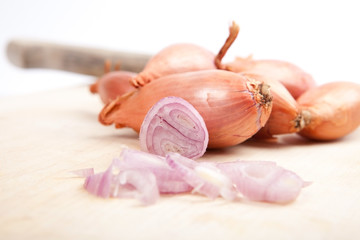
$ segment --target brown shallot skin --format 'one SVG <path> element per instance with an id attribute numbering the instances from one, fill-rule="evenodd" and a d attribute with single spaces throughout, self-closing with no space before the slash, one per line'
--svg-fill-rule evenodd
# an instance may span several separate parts
<path id="1" fill-rule="evenodd" d="M 194 44 L 186 43 L 180 43 L 171 45 L 165 48 L 152 57 L 148 62 L 142 72 L 141 72 L 135 77 L 131 79 L 131 83 L 136 87 L 142 86 L 150 82 L 155 79 L 159 78 L 166 75 L 177 73 L 187 72 L 194 71 L 210 69 L 216 69 L 214 62 L 215 54 L 204 48 Z"/>
<path id="2" fill-rule="evenodd" d="M 265 83 L 269 85 L 270 87 L 273 98 L 272 111 L 268 120 L 264 127 L 260 129 L 258 133 L 253 137 L 260 139 L 271 139 L 275 135 L 294 133 L 299 132 L 304 126 L 304 120 L 302 116 L 302 113 L 296 101 L 289 92 L 279 81 L 270 79 L 266 76 L 258 74 L 253 74 L 244 72 L 243 75 L 250 77 Z"/>
<path id="3" fill-rule="evenodd" d="M 153 105 L 162 98 L 170 96 L 181 97 L 193 105 L 203 118 L 209 133 L 209 148 L 218 148 L 236 145 L 246 140 L 255 134 L 265 124 L 269 117 L 272 105 L 272 97 L 267 85 L 253 79 L 232 72 L 221 70 L 206 70 L 168 75 L 150 83 L 124 96 L 118 98 L 105 106 L 99 115 L 99 121 L 105 125 L 115 124 L 116 127 L 129 127 L 139 132 L 142 123 L 146 114 Z"/>
<path id="4" fill-rule="evenodd" d="M 254 60 L 250 57 L 246 58 L 242 58 L 238 57 L 232 62 L 226 64 L 227 68 L 228 69 L 235 72 L 245 72 L 264 75 L 268 78 L 281 82 L 287 89 L 296 100 L 302 93 L 316 86 L 315 82 L 311 75 L 307 73 L 294 64 L 285 61 L 275 60 Z"/>
<path id="5" fill-rule="evenodd" d="M 299 134 L 307 138 L 317 140 L 334 140 L 345 136 L 355 130 L 360 124 L 360 85 L 352 82 L 331 82 L 309 90 L 299 97 L 297 100 L 300 105 L 306 114 L 306 119 L 307 125 Z"/>
<path id="6" fill-rule="evenodd" d="M 113 71 L 105 74 L 97 80 L 98 81 L 90 86 L 90 91 L 93 93 L 98 93 L 103 103 L 107 104 L 108 103 L 113 100 L 118 96 L 120 96 L 135 89 L 135 87 L 131 85 L 129 81 L 136 76 L 136 73 L 125 71 Z"/>

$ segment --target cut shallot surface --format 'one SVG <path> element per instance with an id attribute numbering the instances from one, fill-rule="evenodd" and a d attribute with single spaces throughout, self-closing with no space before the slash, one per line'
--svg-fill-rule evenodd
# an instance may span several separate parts
<path id="1" fill-rule="evenodd" d="M 140 141 L 141 149 L 148 152 L 159 155 L 164 156 L 169 152 L 176 152 L 186 157 L 194 159 L 202 156 L 205 152 L 208 144 L 209 138 L 208 132 L 204 120 L 195 108 L 189 103 L 183 99 L 178 97 L 165 97 L 157 102 L 148 112 L 142 124 L 140 131 Z"/>

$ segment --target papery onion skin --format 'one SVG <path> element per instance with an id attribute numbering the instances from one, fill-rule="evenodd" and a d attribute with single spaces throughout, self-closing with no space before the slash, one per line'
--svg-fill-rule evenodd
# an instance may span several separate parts
<path id="1" fill-rule="evenodd" d="M 129 127 L 138 132 L 145 117 L 150 108 L 158 101 L 162 98 L 170 96 L 180 97 L 184 99 L 194 106 L 203 118 L 207 127 L 209 134 L 209 148 L 216 148 L 232 146 L 242 142 L 254 135 L 267 121 L 271 112 L 272 98 L 268 88 L 262 83 L 250 78 L 235 73 L 222 70 L 206 70 L 200 71 L 169 75 L 150 83 L 126 96 L 118 98 L 104 107 L 99 116 L 99 120 L 102 124 L 107 125 L 115 124 L 118 127 Z"/>
<path id="2" fill-rule="evenodd" d="M 129 81 L 136 76 L 136 73 L 125 71 L 113 71 L 105 74 L 97 80 L 98 81 L 90 86 L 90 91 L 93 93 L 98 93 L 103 103 L 106 104 L 113 100 L 117 97 L 122 95 L 135 89 L 135 87 L 131 85 Z"/>
<path id="3" fill-rule="evenodd" d="M 215 54 L 204 48 L 194 44 L 186 43 L 180 43 L 171 45 L 163 49 L 151 58 L 146 65 L 142 72 L 139 73 L 136 77 L 132 78 L 131 83 L 136 87 L 142 86 L 151 81 L 170 74 L 194 71 L 209 69 L 216 69 L 214 62 Z"/>
<path id="4" fill-rule="evenodd" d="M 304 93 L 297 101 L 307 115 L 306 117 L 307 125 L 299 134 L 307 138 L 317 140 L 334 140 L 345 136 L 355 130 L 360 124 L 360 85 L 352 82 L 331 82 L 312 89 Z"/>
<path id="5" fill-rule="evenodd" d="M 270 79 L 278 81 L 282 83 L 296 100 L 301 94 L 310 89 L 316 86 L 316 84 L 312 76 L 301 69 L 297 66 L 291 63 L 285 61 L 275 60 L 253 60 L 251 57 L 247 58 L 242 58 L 238 57 L 232 62 L 226 64 L 227 68 L 232 71 L 237 72 L 246 72 L 256 74 L 260 74 Z"/>
<path id="6" fill-rule="evenodd" d="M 269 118 L 264 127 L 260 129 L 258 133 L 253 137 L 257 138 L 266 139 L 271 138 L 275 135 L 294 133 L 298 132 L 304 127 L 305 123 L 302 114 L 301 110 L 298 105 L 296 101 L 289 92 L 279 81 L 269 78 L 265 75 L 259 74 L 253 74 L 245 72 L 241 74 L 243 74 L 250 77 L 263 82 L 269 85 L 273 98 L 272 111 Z"/>
<path id="7" fill-rule="evenodd" d="M 148 112 L 141 126 L 139 137 L 141 149 L 143 150 L 157 155 L 164 156 L 169 152 L 177 152 L 182 155 L 189 158 L 194 159 L 201 157 L 206 151 L 209 139 L 207 129 L 204 120 L 195 108 L 189 103 L 183 99 L 178 97 L 165 97 L 157 102 Z"/>

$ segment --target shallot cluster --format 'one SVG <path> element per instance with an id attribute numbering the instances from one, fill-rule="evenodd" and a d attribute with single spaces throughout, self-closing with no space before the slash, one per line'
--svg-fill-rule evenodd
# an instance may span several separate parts
<path id="1" fill-rule="evenodd" d="M 273 60 L 254 60 L 251 56 L 246 58 L 237 57 L 234 61 L 227 63 L 221 62 L 228 48 L 224 48 L 216 57 L 215 63 L 219 69 L 224 69 L 234 72 L 252 76 L 252 77 L 269 85 L 273 96 L 272 111 L 268 120 L 265 125 L 254 137 L 269 139 L 276 135 L 293 133 L 297 133 L 306 138 L 318 140 L 334 140 L 345 136 L 355 130 L 360 124 L 360 115 L 358 112 L 360 100 L 360 85 L 355 83 L 343 82 L 336 82 L 330 83 L 320 86 L 316 86 L 315 80 L 310 75 L 294 64 L 285 61 Z M 236 36 L 238 29 L 233 26 L 230 29 L 230 35 Z"/>
<path id="2" fill-rule="evenodd" d="M 174 44 L 165 48 L 151 58 L 141 73 L 135 74 L 118 71 L 110 76 L 109 71 L 92 86 L 92 91 L 99 93 L 105 105 L 99 114 L 98 121 L 104 125 L 113 125 L 117 128 L 129 127 L 139 133 L 141 151 L 124 149 L 119 159 L 115 159 L 105 172 L 95 174 L 91 169 L 85 170 L 79 174 L 86 176 L 85 187 L 90 193 L 103 197 L 135 197 L 145 204 L 153 204 L 163 192 L 172 194 L 188 192 L 198 193 L 213 199 L 220 196 L 229 200 L 234 200 L 241 196 L 250 200 L 281 203 L 288 203 L 295 199 L 303 187 L 307 185 L 298 175 L 277 165 L 273 162 L 257 161 L 241 161 L 225 162 L 193 161 L 203 156 L 207 148 L 222 148 L 237 145 L 251 138 L 260 139 L 273 139 L 276 135 L 296 133 L 306 138 L 317 140 L 334 140 L 345 136 L 355 130 L 360 124 L 360 85 L 349 82 L 335 82 L 317 86 L 311 75 L 292 63 L 276 60 L 256 60 L 251 57 L 237 59 L 223 64 L 222 60 L 239 33 L 239 26 L 233 22 L 229 29 L 229 36 L 217 54 L 194 44 Z"/>
<path id="3" fill-rule="evenodd" d="M 88 192 L 97 196 L 105 198 L 135 198 L 146 205 L 155 203 L 159 198 L 161 194 L 195 193 L 206 196 L 211 199 L 221 197 L 229 201 L 233 201 L 242 197 L 250 200 L 281 204 L 285 204 L 295 200 L 299 194 L 302 188 L 309 184 L 303 181 L 298 175 L 277 165 L 273 162 L 251 161 L 237 161 L 217 163 L 206 161 L 198 162 L 175 153 L 169 153 L 164 157 L 136 150 L 124 148 L 119 158 L 115 158 L 106 171 L 95 174 L 92 169 L 87 169 L 79 175 L 86 177 L 84 187 Z"/>
<path id="4" fill-rule="evenodd" d="M 99 115 L 99 121 L 105 125 L 115 124 L 116 128 L 129 127 L 138 132 L 147 113 L 154 104 L 162 98 L 172 96 L 183 98 L 196 108 L 204 120 L 209 132 L 209 148 L 220 148 L 236 145 L 252 137 L 259 139 L 271 139 L 275 136 L 283 134 L 298 133 L 303 136 L 313 139 L 320 139 L 304 133 L 309 129 L 325 110 L 314 110 L 317 106 L 310 109 L 303 105 L 304 99 L 309 98 L 307 92 L 312 91 L 321 91 L 311 76 L 296 65 L 285 61 L 273 60 L 255 60 L 251 57 L 245 58 L 237 58 L 231 62 L 224 63 L 221 61 L 239 33 L 239 26 L 233 22 L 229 29 L 229 35 L 219 52 L 215 54 L 201 46 L 185 43 L 174 44 L 165 48 L 151 58 L 141 73 L 136 74 L 119 71 L 105 74 L 96 84 L 99 93 L 105 105 Z M 333 130 L 322 130 L 325 135 L 330 131 L 339 131 L 335 138 L 342 137 L 358 127 L 359 117 L 355 117 L 350 131 L 338 128 L 338 124 L 332 124 Z M 326 108 L 333 112 L 345 111 L 354 111 L 352 107 L 340 108 L 334 105 L 327 104 Z M 336 92 L 341 90 L 334 89 L 327 97 L 347 101 L 342 97 L 338 98 Z M 351 103 L 355 105 L 359 100 L 357 96 Z M 341 91 L 346 95 L 346 83 Z M 334 138 L 330 136 L 320 138 L 324 140 Z"/>

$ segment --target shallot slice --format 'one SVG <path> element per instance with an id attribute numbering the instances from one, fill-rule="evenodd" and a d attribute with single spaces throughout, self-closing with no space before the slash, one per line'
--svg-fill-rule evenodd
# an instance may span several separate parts
<path id="1" fill-rule="evenodd" d="M 237 193 L 236 193 L 231 180 L 226 175 L 222 174 L 218 168 L 214 164 L 208 163 L 199 163 L 175 153 L 167 154 L 166 160 L 170 167 L 171 167 L 182 175 L 184 180 L 193 187 L 193 192 L 197 192 L 206 196 L 212 199 L 214 199 L 221 195 L 225 199 L 230 200 L 234 200 L 236 197 Z"/>
<path id="2" fill-rule="evenodd" d="M 115 159 L 108 169 L 104 172 L 88 176 L 85 180 L 84 187 L 88 192 L 97 196 L 105 198 L 112 197 L 135 197 L 139 199 L 142 203 L 147 204 L 152 204 L 157 200 L 159 196 L 159 192 L 154 174 L 149 171 L 141 170 L 121 170 L 117 161 Z"/>
<path id="3" fill-rule="evenodd" d="M 235 200 L 240 193 L 245 197 L 251 200 L 275 203 L 287 203 L 296 199 L 302 188 L 309 184 L 303 181 L 299 176 L 292 172 L 276 165 L 274 162 L 260 161 L 256 162 L 242 161 L 237 161 L 221 163 L 206 161 L 198 162 L 175 153 L 169 153 L 164 157 L 136 150 L 124 149 L 120 157 L 113 160 L 109 168 L 104 172 L 87 176 L 84 185 L 85 189 L 92 194 L 105 198 L 112 197 L 124 198 L 129 197 L 135 198 L 139 200 L 144 204 L 152 204 L 156 202 L 161 193 L 178 193 L 189 192 L 202 194 L 209 198 L 214 199 L 220 196 L 228 200 Z"/>
<path id="4" fill-rule="evenodd" d="M 149 171 L 143 170 L 144 171 L 136 170 L 128 170 L 120 172 L 118 176 L 118 181 L 123 186 L 123 192 L 129 192 L 133 194 L 129 196 L 137 199 L 141 202 L 145 204 L 151 204 L 155 203 L 158 199 L 160 195 L 155 175 Z M 125 188 L 128 191 L 124 191 Z M 120 192 L 119 197 L 122 193 Z"/>
<path id="5" fill-rule="evenodd" d="M 208 132 L 204 120 L 195 108 L 189 103 L 183 99 L 178 97 L 165 97 L 157 102 L 148 112 L 141 126 L 140 133 L 140 141 L 141 149 L 148 152 L 159 155 L 164 156 L 169 152 L 177 152 L 180 154 L 189 158 L 195 159 L 201 157 L 205 152 L 208 144 L 209 138 Z"/>
<path id="6" fill-rule="evenodd" d="M 121 164 L 121 169 L 129 169 L 146 170 L 152 172 L 156 178 L 158 187 L 160 193 L 168 193 L 173 194 L 178 193 L 187 192 L 191 191 L 192 187 L 187 183 L 183 179 L 181 174 L 168 166 L 168 165 L 163 157 L 148 153 L 136 150 L 128 149 L 124 149 L 121 154 L 118 164 Z"/>
<path id="7" fill-rule="evenodd" d="M 233 182 L 236 186 L 237 190 L 250 200 L 277 203 L 287 203 L 296 199 L 303 187 L 307 185 L 300 177 L 293 172 L 276 165 L 274 162 L 257 161 L 253 162 L 247 161 L 236 161 L 232 162 L 218 163 L 217 167 L 223 171 Z"/>

